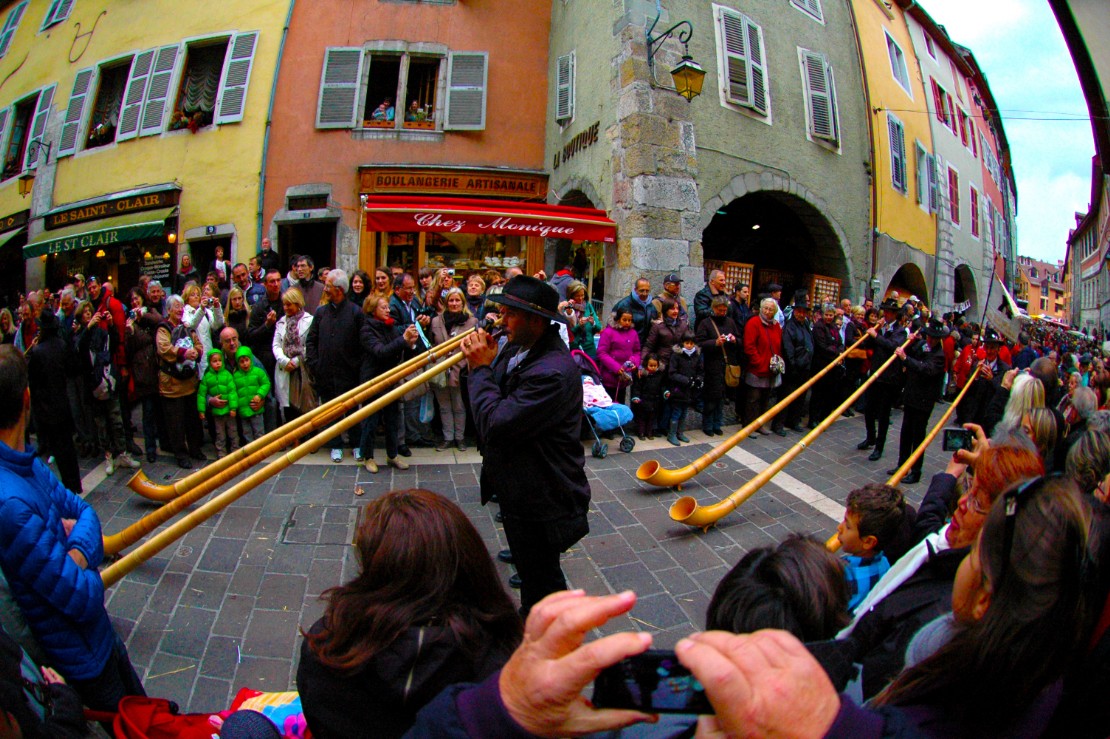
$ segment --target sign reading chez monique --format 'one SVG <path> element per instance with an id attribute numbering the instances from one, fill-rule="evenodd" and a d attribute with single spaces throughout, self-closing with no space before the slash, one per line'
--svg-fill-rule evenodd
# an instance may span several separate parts
<path id="1" fill-rule="evenodd" d="M 139 195 L 100 202 L 73 208 L 48 215 L 45 219 L 45 228 L 49 230 L 116 215 L 177 205 L 181 192 L 175 189 L 166 191 Z"/>

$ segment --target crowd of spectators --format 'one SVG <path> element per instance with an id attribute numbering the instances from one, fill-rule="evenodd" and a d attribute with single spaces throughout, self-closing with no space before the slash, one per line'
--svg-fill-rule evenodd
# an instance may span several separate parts
<path id="1" fill-rule="evenodd" d="M 1110 712 L 1099 699 L 1110 686 L 1108 519 L 1110 492 L 1110 378 L 1096 342 L 1032 325 L 1012 342 L 955 314 L 936 317 L 917 299 L 811 306 L 803 292 L 781 306 L 781 287 L 769 284 L 751 305 L 749 285 L 728 286 L 715 270 L 690 305 L 681 297 L 681 277 L 669 274 L 659 295 L 642 278 L 603 323 L 569 268 L 555 275 L 562 342 L 596 358 L 606 390 L 635 407 L 641 436 L 662 432 L 681 445 L 688 411 L 696 408 L 706 435 L 721 435 L 726 403 L 747 424 L 827 367 L 820 381 L 755 434 L 804 433 L 833 414 L 864 410 L 871 461 L 881 458 L 892 407 L 905 407 L 899 463 L 913 453 L 916 418 L 966 389 L 958 414 L 975 443 L 951 456 L 915 510 L 896 486 L 868 485 L 851 492 L 838 534 L 842 556 L 801 535 L 746 554 L 718 584 L 704 621 L 708 630 L 679 641 L 675 654 L 702 684 L 716 715 L 668 720 L 635 736 L 673 736 L 703 733 L 853 736 L 1106 735 Z M 446 270 L 317 271 L 309 257 L 294 257 L 288 274 L 262 267 L 264 255 L 180 282 L 170 296 L 159 282 L 145 280 L 119 301 L 110 284 L 80 276 L 60 291 L 30 293 L 13 316 L 0 310 L 0 374 L 0 564 L 9 594 L 0 641 L 3 710 L 31 736 L 81 735 L 74 705 L 104 708 L 144 690 L 106 616 L 97 566 L 103 554 L 97 517 L 81 499 L 77 454 L 103 456 L 109 473 L 168 452 L 183 469 L 202 459 L 205 432 L 221 455 L 496 314 L 503 281 L 520 273 L 471 275 L 461 284 Z M 385 493 L 366 507 L 356 538 L 358 574 L 327 593 L 325 615 L 306 629 L 296 683 L 314 736 L 364 736 L 369 722 L 378 736 L 562 736 L 609 730 L 659 719 L 644 712 L 596 708 L 581 695 L 602 668 L 649 648 L 649 634 L 621 632 L 590 640 L 589 634 L 634 607 L 634 592 L 592 598 L 581 591 L 560 591 L 516 612 L 474 527 L 457 505 L 428 490 Z M 473 423 L 461 364 L 432 389 L 391 404 L 329 445 L 336 464 L 349 450 L 373 473 L 375 437 L 383 433 L 387 463 L 403 470 L 412 445 L 466 449 Z M 57 714 L 28 711 L 27 696 L 49 696 Z M 884 374 L 854 405 L 845 402 L 869 375 Z M 536 352 L 560 340 L 544 319 Z M 482 370 L 487 402 L 497 404 L 492 370 Z M 503 447 L 496 467 L 511 465 L 511 446 Z M 33 665 L 29 676 L 10 667 L 24 659 Z M 48 456 L 56 462 L 61 485 L 43 463 Z M 145 449 L 135 444 L 137 416 Z M 40 449 L 26 445 L 33 427 Z"/>

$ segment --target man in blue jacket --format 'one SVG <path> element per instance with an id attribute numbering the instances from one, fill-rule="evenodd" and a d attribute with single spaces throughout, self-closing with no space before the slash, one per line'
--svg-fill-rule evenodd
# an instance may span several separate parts
<path id="1" fill-rule="evenodd" d="M 553 287 L 533 277 L 517 276 L 507 283 L 503 292 L 490 298 L 499 304 L 509 339 L 503 350 L 484 330 L 464 339 L 463 350 L 469 365 L 469 398 L 483 459 L 480 482 L 483 505 L 497 494 L 511 555 L 521 580 L 521 610 L 524 615 L 546 595 L 567 588 L 558 556 L 588 533 L 587 512 L 591 494 L 586 477 L 580 431 L 583 395 L 580 373 L 552 321 L 564 321 L 558 310 L 558 294 Z"/>
<path id="2" fill-rule="evenodd" d="M 97 568 L 103 557 L 102 531 L 95 511 L 80 498 L 64 488 L 24 440 L 30 405 L 27 365 L 21 353 L 9 345 L 0 346 L 0 566 L 22 614 L 39 646 L 88 707 L 99 710 L 114 710 L 124 695 L 146 695 L 122 641 L 111 626 L 104 604 L 104 586 Z"/>

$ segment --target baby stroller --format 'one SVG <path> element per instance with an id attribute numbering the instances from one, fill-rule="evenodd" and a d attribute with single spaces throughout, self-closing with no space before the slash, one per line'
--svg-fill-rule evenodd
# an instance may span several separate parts
<path id="1" fill-rule="evenodd" d="M 582 375 L 583 389 L 583 409 L 586 422 L 595 440 L 592 449 L 592 456 L 601 459 L 608 455 L 608 444 L 602 441 L 599 432 L 607 432 L 619 429 L 622 437 L 619 446 L 621 451 L 627 453 L 632 451 L 635 445 L 635 439 L 624 431 L 623 424 L 630 423 L 633 418 L 632 410 L 626 405 L 615 403 L 601 385 L 599 369 L 592 359 L 582 350 L 573 350 L 571 354 Z"/>

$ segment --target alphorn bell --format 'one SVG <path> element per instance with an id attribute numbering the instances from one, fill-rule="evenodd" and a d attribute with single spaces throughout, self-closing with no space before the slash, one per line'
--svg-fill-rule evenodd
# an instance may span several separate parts
<path id="1" fill-rule="evenodd" d="M 266 480 L 318 449 L 337 434 L 343 433 L 438 374 L 449 369 L 465 357 L 461 352 L 446 359 L 370 402 L 360 409 L 290 450 L 180 519 L 102 571 L 101 575 L 105 588 L 113 585 L 144 562 L 219 512 Z"/>
<path id="2" fill-rule="evenodd" d="M 736 432 L 716 447 L 684 467 L 673 470 L 663 468 L 658 460 L 647 460 L 637 470 L 637 479 L 659 487 L 676 487 L 681 491 L 681 485 L 705 469 L 752 433 L 784 410 L 796 399 L 800 397 L 835 366 L 846 358 L 849 352 L 856 349 L 869 335 L 865 332 L 860 338 L 815 375 L 748 424 Z"/>
<path id="3" fill-rule="evenodd" d="M 969 377 L 965 385 L 936 424 L 924 438 L 922 442 L 886 482 L 887 486 L 896 487 L 906 475 L 915 463 L 924 453 L 927 448 L 945 426 L 957 408 L 981 369 L 981 365 L 976 367 Z M 831 552 L 839 551 L 840 545 L 838 534 L 833 534 L 825 543 L 827 549 Z"/>
<path id="4" fill-rule="evenodd" d="M 347 411 L 340 406 L 360 403 L 386 386 L 451 351 L 476 329 L 468 329 L 440 345 L 433 347 L 390 370 L 327 402 L 204 467 L 168 485 L 160 485 L 152 482 L 141 469 L 128 481 L 127 486 L 144 498 L 160 502 L 170 501 L 200 485 L 206 486 L 210 492 L 286 444 L 313 429 L 325 428 Z M 233 466 L 238 470 L 229 476 L 221 474 Z M 264 449 L 272 449 L 260 458 L 257 453 Z M 215 485 L 209 483 L 218 476 L 220 480 Z M 243 466 L 248 457 L 255 460 Z M 281 441 L 277 448 L 272 448 L 275 441 Z M 295 435 L 303 426 L 305 431 Z"/>
<path id="5" fill-rule="evenodd" d="M 869 386 L 899 358 L 894 353 L 855 391 L 813 429 L 775 461 L 725 499 L 708 506 L 700 506 L 692 496 L 682 496 L 669 508 L 672 520 L 706 529 L 722 517 L 734 510 L 770 480 L 837 420 L 842 412 L 858 399 Z M 916 337 L 911 335 L 901 347 L 906 348 Z"/>

